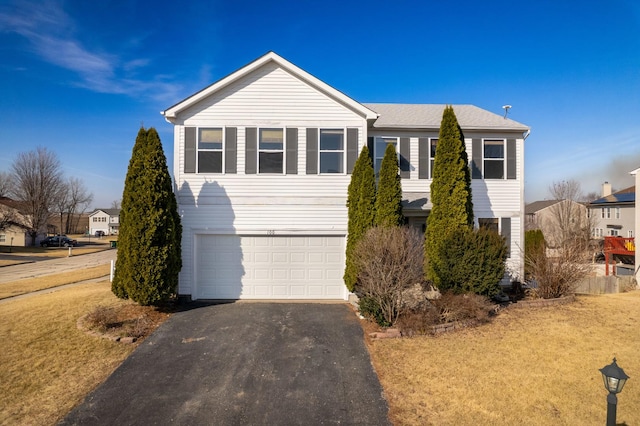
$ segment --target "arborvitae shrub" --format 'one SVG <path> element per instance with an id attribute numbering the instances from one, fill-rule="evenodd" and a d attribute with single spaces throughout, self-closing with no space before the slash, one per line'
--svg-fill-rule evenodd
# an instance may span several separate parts
<path id="1" fill-rule="evenodd" d="M 375 222 L 376 226 L 390 227 L 402 225 L 404 220 L 402 213 L 402 196 L 401 179 L 399 174 L 397 154 L 394 145 L 390 144 L 386 148 L 384 156 L 381 165 L 375 203 Z"/>
<path id="2" fill-rule="evenodd" d="M 353 252 L 358 241 L 367 230 L 372 227 L 375 213 L 375 200 L 376 192 L 374 171 L 368 148 L 364 146 L 354 166 L 348 190 L 347 202 L 348 214 L 348 231 L 346 247 L 344 281 L 349 291 L 353 291 L 356 284 L 358 271 L 353 259 Z"/>
<path id="3" fill-rule="evenodd" d="M 527 278 L 531 275 L 532 261 L 540 257 L 545 255 L 546 245 L 545 239 L 543 233 L 539 228 L 534 230 L 525 231 L 525 278 Z"/>
<path id="4" fill-rule="evenodd" d="M 461 228 L 471 228 L 473 224 L 473 209 L 471 193 L 471 178 L 463 135 L 452 107 L 448 106 L 444 109 L 434 162 L 433 179 L 431 185 L 431 195 L 432 209 L 428 217 L 427 222 L 424 265 L 426 277 L 431 280 L 439 289 L 442 281 L 447 279 L 439 274 L 447 271 L 444 265 L 448 260 L 440 257 L 442 247 L 449 239 L 451 233 Z"/>
<path id="5" fill-rule="evenodd" d="M 121 207 L 118 252 L 112 290 L 115 295 L 121 298 L 129 298 L 142 305 L 155 305 L 165 302 L 176 293 L 178 282 L 178 274 L 182 266 L 181 251 L 181 234 L 182 230 L 172 183 L 159 137 L 154 127 L 147 130 L 141 128 L 136 139 L 126 178 Z"/>

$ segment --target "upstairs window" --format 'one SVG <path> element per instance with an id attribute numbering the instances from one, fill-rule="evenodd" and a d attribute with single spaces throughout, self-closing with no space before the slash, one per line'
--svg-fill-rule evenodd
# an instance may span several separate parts
<path id="1" fill-rule="evenodd" d="M 259 173 L 265 173 L 283 174 L 284 154 L 284 134 L 283 129 L 259 129 L 258 158 L 258 169 Z"/>
<path id="2" fill-rule="evenodd" d="M 430 169 L 429 170 L 429 176 L 432 180 L 433 177 L 434 163 L 436 152 L 436 148 L 438 140 L 437 138 L 431 138 L 429 142 L 430 147 L 429 156 L 430 161 L 429 164 Z"/>
<path id="3" fill-rule="evenodd" d="M 198 133 L 197 156 L 197 169 L 198 173 L 222 173 L 223 169 L 223 132 L 222 128 L 200 128 Z"/>
<path id="4" fill-rule="evenodd" d="M 505 175 L 505 144 L 504 140 L 485 140 L 483 148 L 484 168 L 484 179 L 504 179 Z"/>
<path id="5" fill-rule="evenodd" d="M 320 129 L 319 144 L 319 173 L 344 173 L 344 154 L 345 150 L 344 129 Z"/>
<path id="6" fill-rule="evenodd" d="M 377 177 L 380 171 L 382 161 L 384 157 L 385 152 L 388 145 L 393 145 L 397 153 L 398 147 L 398 137 L 377 137 L 375 140 L 375 144 L 374 149 L 375 153 L 374 158 L 374 170 Z"/>

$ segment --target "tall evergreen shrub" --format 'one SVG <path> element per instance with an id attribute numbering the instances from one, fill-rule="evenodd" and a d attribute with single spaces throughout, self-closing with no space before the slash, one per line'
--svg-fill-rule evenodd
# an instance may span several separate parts
<path id="1" fill-rule="evenodd" d="M 391 227 L 402 226 L 404 219 L 402 213 L 402 208 L 401 204 L 402 198 L 401 178 L 398 172 L 398 160 L 394 144 L 389 144 L 386 148 L 384 156 L 381 165 L 376 196 L 375 221 L 376 226 L 387 227 Z"/>
<path id="2" fill-rule="evenodd" d="M 507 248 L 504 238 L 494 231 L 483 228 L 477 229 L 466 227 L 461 227 L 451 232 L 439 247 L 438 257 L 440 261 L 431 264 L 439 279 L 438 287 L 440 291 L 451 291 L 455 293 L 473 293 L 486 296 L 491 296 L 500 292 L 500 282 L 504 275 L 507 256 Z"/>
<path id="3" fill-rule="evenodd" d="M 182 266 L 181 251 L 181 234 L 182 230 L 171 178 L 167 167 L 166 160 L 157 131 L 153 128 L 146 130 L 142 127 L 138 133 L 127 172 L 121 206 L 117 261 L 112 290 L 115 295 L 121 298 L 129 298 L 142 305 L 155 305 L 166 301 L 174 295 L 177 289 L 179 272 Z"/>
<path id="4" fill-rule="evenodd" d="M 532 272 L 532 264 L 538 259 L 545 255 L 546 245 L 545 239 L 542 230 L 538 229 L 533 230 L 529 230 L 525 232 L 525 279 L 529 278 Z"/>
<path id="5" fill-rule="evenodd" d="M 464 142 L 464 136 L 456 118 L 453 107 L 448 106 L 444 109 L 434 162 L 433 179 L 431 185 L 431 195 L 432 209 L 428 217 L 425 241 L 425 274 L 436 286 L 440 284 L 446 271 L 442 266 L 447 259 L 442 259 L 442 246 L 450 238 L 450 234 L 461 228 L 471 228 L 473 224 L 473 207 L 471 193 L 471 179 L 467 155 Z"/>
<path id="6" fill-rule="evenodd" d="M 375 200 L 376 196 L 375 177 L 372 161 L 367 146 L 364 146 L 354 166 L 348 190 L 347 200 L 348 216 L 348 231 L 346 247 L 344 281 L 349 291 L 354 291 L 357 281 L 358 269 L 353 259 L 353 253 L 357 243 L 371 226 L 373 226 L 375 211 Z"/>

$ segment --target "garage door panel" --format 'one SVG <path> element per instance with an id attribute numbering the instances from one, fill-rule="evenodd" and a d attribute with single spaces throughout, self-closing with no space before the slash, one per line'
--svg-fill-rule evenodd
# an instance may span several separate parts
<path id="1" fill-rule="evenodd" d="M 198 239 L 196 298 L 205 299 L 243 298 L 306 299 L 343 299 L 346 293 L 342 277 L 344 270 L 344 236 L 247 236 L 225 235 L 200 235 Z"/>

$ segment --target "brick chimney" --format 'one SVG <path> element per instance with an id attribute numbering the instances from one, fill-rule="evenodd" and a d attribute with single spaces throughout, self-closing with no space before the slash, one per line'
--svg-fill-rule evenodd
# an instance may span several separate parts
<path id="1" fill-rule="evenodd" d="M 612 191 L 612 188 L 610 183 L 605 181 L 602 185 L 602 192 L 601 196 L 604 197 L 611 195 Z"/>

